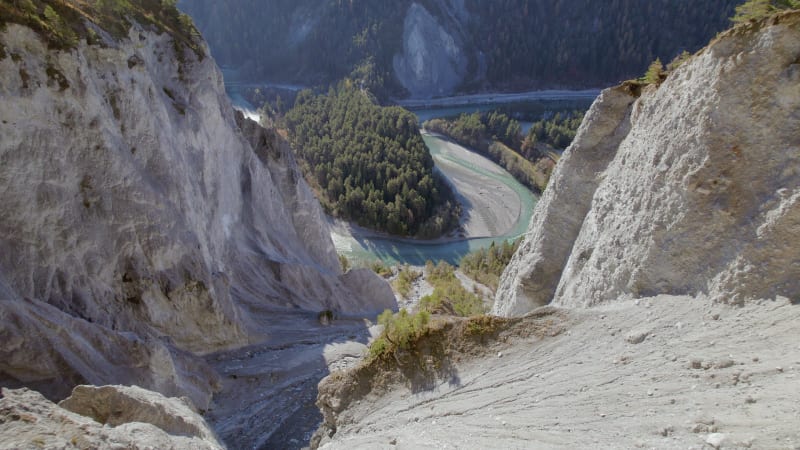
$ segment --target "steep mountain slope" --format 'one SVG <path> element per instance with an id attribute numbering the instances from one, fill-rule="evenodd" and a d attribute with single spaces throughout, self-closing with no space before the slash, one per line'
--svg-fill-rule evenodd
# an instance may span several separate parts
<path id="1" fill-rule="evenodd" d="M 515 90 L 549 87 L 599 87 L 638 75 L 656 56 L 668 61 L 683 50 L 694 51 L 727 26 L 737 0 L 706 0 L 699 2 L 663 0 L 583 0 L 567 2 L 552 0 L 430 0 L 385 2 L 377 0 L 325 1 L 181 0 L 180 7 L 191 14 L 210 43 L 214 55 L 223 64 L 242 68 L 243 75 L 256 81 L 265 80 L 310 84 L 325 83 L 353 74 L 379 93 L 406 94 L 416 97 L 443 95 L 459 90 Z"/>
<path id="2" fill-rule="evenodd" d="M 714 448 L 793 449 L 800 445 L 800 432 L 796 426 L 800 412 L 800 353 L 795 336 L 800 309 L 784 301 L 753 303 L 741 308 L 716 305 L 706 299 L 662 296 L 638 302 L 629 301 L 583 310 L 554 310 L 554 323 L 544 336 L 533 318 L 522 319 L 527 328 L 521 336 L 502 334 L 499 341 L 484 341 L 483 357 L 477 358 L 469 352 L 453 354 L 454 358 L 442 363 L 447 375 L 422 388 L 410 382 L 379 389 L 367 395 L 351 395 L 369 381 L 333 374 L 321 382 L 319 404 L 336 425 L 333 437 L 322 437 L 321 450 L 368 448 L 397 449 L 575 449 L 710 449 Z M 420 357 L 435 360 L 436 355 Z"/>
<path id="3" fill-rule="evenodd" d="M 800 261 L 795 243 L 800 237 L 799 197 L 800 127 L 800 13 L 787 13 L 767 22 L 740 27 L 730 30 L 670 75 L 660 87 L 649 86 L 638 100 L 621 88 L 606 90 L 590 110 L 573 144 L 565 153 L 537 209 L 529 233 L 503 276 L 493 313 L 509 316 L 523 314 L 539 305 L 585 306 L 611 301 L 621 296 L 643 297 L 661 294 L 688 295 L 708 294 L 718 300 L 731 303 L 781 296 L 800 301 Z"/>
<path id="4" fill-rule="evenodd" d="M 347 315 L 368 314 L 396 306 L 389 287 L 368 270 L 342 274 L 320 207 L 300 174 L 288 146 L 276 135 L 234 113 L 223 89 L 222 78 L 203 41 L 195 37 L 193 52 L 173 34 L 135 21 L 126 33 L 114 36 L 90 21 L 95 17 L 80 1 L 60 5 L 85 14 L 87 35 L 57 50 L 46 33 L 8 23 L 0 33 L 0 199 L 3 209 L 0 224 L 0 380 L 3 386 L 33 386 L 52 398 L 64 397 L 75 384 L 132 383 L 170 395 L 187 395 L 204 410 L 219 379 L 198 355 L 259 341 L 270 332 L 271 310 L 284 313 L 328 310 Z M 144 9 L 149 2 L 133 2 Z"/>

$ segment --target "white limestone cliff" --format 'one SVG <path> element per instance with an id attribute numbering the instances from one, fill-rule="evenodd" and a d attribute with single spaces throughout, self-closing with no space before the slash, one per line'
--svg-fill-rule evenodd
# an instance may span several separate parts
<path id="1" fill-rule="evenodd" d="M 710 296 L 719 302 L 740 303 L 751 299 L 784 297 L 800 301 L 800 259 L 796 243 L 800 238 L 800 115 L 800 14 L 794 12 L 729 30 L 668 76 L 663 85 L 647 87 L 637 100 L 622 88 L 607 89 L 593 105 L 570 148 L 564 154 L 538 207 L 526 238 L 502 277 L 493 313 L 504 316 L 518 316 L 547 303 L 569 307 L 582 307 L 612 301 L 621 297 L 647 297 L 661 294 Z"/>
<path id="2" fill-rule="evenodd" d="M 136 384 L 174 396 L 187 395 L 204 410 L 216 385 L 214 373 L 196 356 L 257 341 L 270 331 L 270 311 L 334 311 L 342 315 L 366 315 L 397 307 L 389 288 L 368 271 L 342 274 L 320 207 L 298 170 L 288 146 L 274 133 L 234 115 L 214 61 L 172 44 L 172 37 L 135 26 L 121 41 L 105 36 L 102 46 L 80 42 L 75 50 L 50 50 L 31 29 L 10 23 L 0 34 L 0 198 L 0 380 L 4 386 L 34 386 L 52 398 L 63 398 L 75 384 Z"/>

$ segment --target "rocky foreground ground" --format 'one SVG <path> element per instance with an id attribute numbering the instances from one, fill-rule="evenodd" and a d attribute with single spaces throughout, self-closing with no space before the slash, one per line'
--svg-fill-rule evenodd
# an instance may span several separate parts
<path id="1" fill-rule="evenodd" d="M 800 318 L 800 307 L 784 299 L 758 302 L 742 307 L 723 306 L 704 299 L 664 296 L 640 300 L 631 300 L 586 310 L 559 310 L 555 336 L 515 337 L 493 344 L 482 358 L 454 361 L 448 377 L 425 391 L 403 384 L 389 387 L 386 394 L 351 400 L 350 408 L 340 414 L 335 436 L 322 440 L 321 449 L 380 448 L 506 448 L 733 448 L 796 449 L 800 447 L 800 350 L 794 327 Z"/>
<path id="2" fill-rule="evenodd" d="M 134 449 L 219 450 L 224 448 L 188 399 L 184 398 L 167 398 L 160 394 L 137 387 L 115 386 L 77 386 L 69 397 L 57 405 L 46 399 L 38 392 L 26 389 L 11 390 L 3 388 L 0 400 L 0 449 Z"/>

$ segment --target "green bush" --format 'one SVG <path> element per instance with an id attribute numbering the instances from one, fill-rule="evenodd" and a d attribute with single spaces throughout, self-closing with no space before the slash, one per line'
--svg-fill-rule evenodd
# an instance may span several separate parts
<path id="1" fill-rule="evenodd" d="M 792 9 L 796 9 L 800 8 L 800 0 L 749 0 L 736 7 L 736 13 L 730 20 L 735 23 L 741 23 L 748 22 L 752 20 L 759 20 L 781 10 Z"/>
<path id="2" fill-rule="evenodd" d="M 430 314 L 425 311 L 421 311 L 415 314 L 410 314 L 404 309 L 395 314 L 389 310 L 385 310 L 378 318 L 378 323 L 384 327 L 383 331 L 373 342 L 370 347 L 370 357 L 375 358 L 383 356 L 399 350 L 406 350 L 410 349 L 413 343 L 417 339 L 426 331 L 430 318 Z"/>
<path id="3" fill-rule="evenodd" d="M 664 69 L 663 65 L 660 59 L 656 57 L 656 60 L 651 63 L 646 73 L 640 80 L 641 81 L 647 84 L 654 84 L 659 85 L 665 79 L 667 74 Z"/>
<path id="4" fill-rule="evenodd" d="M 488 249 L 480 249 L 463 257 L 460 263 L 461 270 L 469 277 L 491 288 L 493 291 L 497 289 L 499 283 L 500 277 L 521 243 L 522 237 L 512 242 L 504 241 L 499 246 L 493 242 Z"/>
<path id="5" fill-rule="evenodd" d="M 691 58 L 692 55 L 686 51 L 683 52 L 676 56 L 667 66 L 666 71 L 670 72 L 675 70 L 682 65 Z"/>
<path id="6" fill-rule="evenodd" d="M 398 293 L 405 297 L 407 297 L 414 281 L 421 277 L 421 272 L 414 270 L 408 265 L 403 265 L 400 269 L 398 276 L 393 282 L 393 286 Z"/>
<path id="7" fill-rule="evenodd" d="M 80 2 L 72 1 L 28 0 L 0 1 L 0 28 L 7 23 L 17 23 L 30 27 L 44 38 L 52 49 L 70 49 L 75 47 L 81 38 L 85 38 L 90 45 L 99 43 L 96 34 L 88 24 L 93 23 L 117 39 L 123 39 L 134 22 L 155 29 L 160 33 L 167 32 L 173 37 L 174 45 L 182 51 L 185 46 L 191 48 L 200 60 L 204 57 L 203 51 L 198 38 L 199 34 L 190 18 L 177 10 L 175 0 L 138 0 L 134 2 L 127 0 L 89 0 Z"/>
<path id="8" fill-rule="evenodd" d="M 391 267 L 387 266 L 383 261 L 379 260 L 375 260 L 370 264 L 369 268 L 373 271 L 380 276 L 385 278 L 391 276 L 392 272 Z"/>
<path id="9" fill-rule="evenodd" d="M 424 297 L 420 300 L 419 307 L 420 311 L 427 311 L 431 313 L 444 314 L 467 317 L 484 314 L 486 309 L 480 296 L 466 290 L 456 276 L 454 267 L 441 260 L 436 266 L 429 260 L 426 265 L 427 281 L 434 286 L 434 292 L 430 295 Z"/>

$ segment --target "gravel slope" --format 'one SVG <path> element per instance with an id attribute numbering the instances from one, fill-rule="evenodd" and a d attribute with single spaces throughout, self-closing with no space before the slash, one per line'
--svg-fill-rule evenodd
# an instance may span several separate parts
<path id="1" fill-rule="evenodd" d="M 581 311 L 568 311 L 567 332 L 542 340 L 518 339 L 496 345 L 491 357 L 456 364 L 458 383 L 443 382 L 431 391 L 413 394 L 405 386 L 392 389 L 389 394 L 355 403 L 350 411 L 354 424 L 340 426 L 332 441 L 322 444 L 325 449 L 380 448 L 506 448 L 712 448 L 800 448 L 800 347 L 795 330 L 800 316 L 800 308 L 785 300 L 765 301 L 739 308 L 716 304 L 704 299 L 664 296 L 638 301 L 628 301 Z"/>
<path id="2" fill-rule="evenodd" d="M 354 363 L 367 349 L 365 345 L 369 337 L 367 326 L 362 320 L 336 320 L 329 326 L 323 326 L 312 314 L 274 314 L 271 336 L 258 344 L 235 350 L 208 355 L 206 360 L 222 377 L 221 391 L 215 395 L 206 418 L 221 440 L 231 449 L 248 448 L 291 450 L 304 447 L 321 421 L 321 414 L 314 404 L 317 383 L 332 370 L 345 368 Z"/>
<path id="3" fill-rule="evenodd" d="M 480 172 L 481 171 L 502 176 L 503 170 L 488 159 L 449 140 L 441 139 L 439 147 L 442 153 L 434 156 L 437 166 L 454 188 L 464 209 L 461 226 L 464 230 L 464 237 L 468 238 L 501 236 L 511 231 L 520 218 L 522 205 L 519 195 L 509 186 Z"/>

